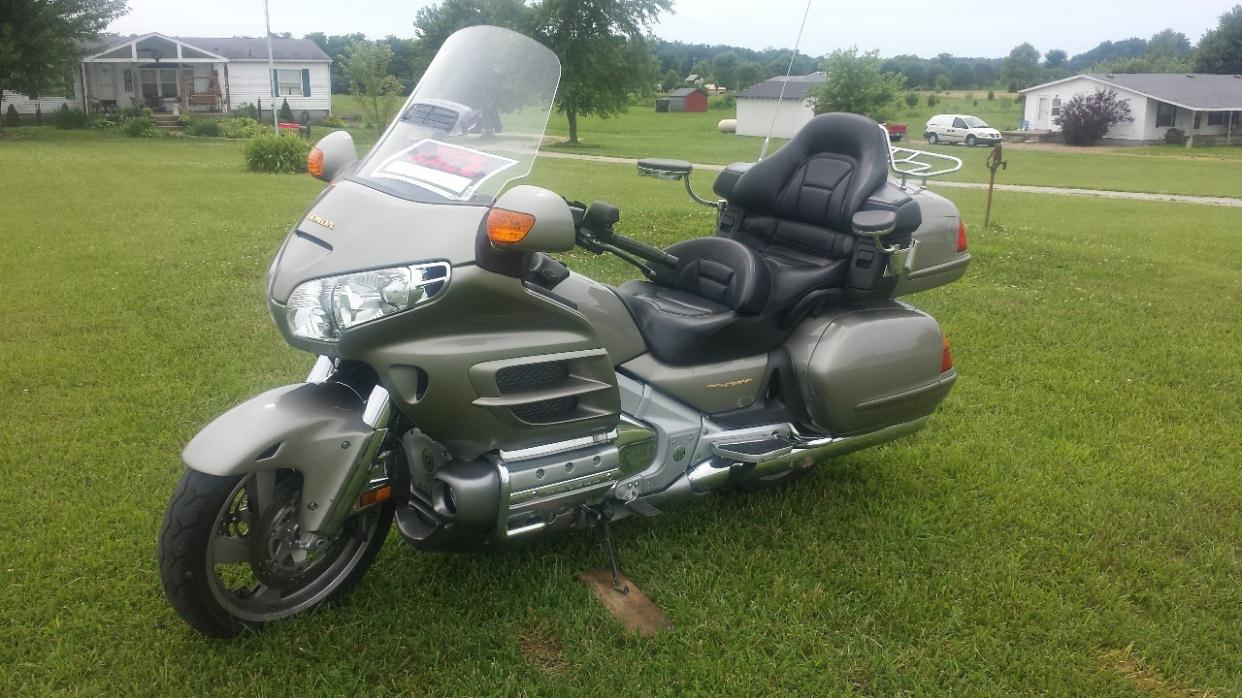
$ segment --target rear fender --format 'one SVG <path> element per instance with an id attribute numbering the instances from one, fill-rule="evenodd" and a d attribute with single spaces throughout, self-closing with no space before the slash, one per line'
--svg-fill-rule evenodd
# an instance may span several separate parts
<path id="1" fill-rule="evenodd" d="M 189 468 L 212 475 L 229 476 L 288 468 L 298 470 L 303 476 L 300 521 L 302 532 L 332 534 L 346 517 L 357 495 L 351 491 L 360 468 L 364 475 L 387 428 L 387 394 L 380 388 L 371 398 L 384 400 L 384 420 L 373 429 L 364 418 L 367 403 L 346 385 L 328 382 L 290 385 L 267 391 L 220 415 L 197 434 L 183 450 L 182 459 Z"/>

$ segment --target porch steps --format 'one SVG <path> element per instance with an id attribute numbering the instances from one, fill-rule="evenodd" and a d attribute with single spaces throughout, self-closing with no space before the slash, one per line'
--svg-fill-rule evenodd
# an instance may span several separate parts
<path id="1" fill-rule="evenodd" d="M 178 116 L 170 114 L 153 114 L 152 119 L 156 127 L 167 132 L 181 132 L 183 129 Z"/>

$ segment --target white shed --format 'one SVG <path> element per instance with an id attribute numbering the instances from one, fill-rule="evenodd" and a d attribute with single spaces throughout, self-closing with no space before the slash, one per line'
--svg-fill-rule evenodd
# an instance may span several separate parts
<path id="1" fill-rule="evenodd" d="M 771 78 L 738 93 L 736 101 L 737 117 L 737 135 L 767 136 L 770 128 L 773 136 L 781 138 L 790 138 L 815 115 L 808 96 L 812 89 L 826 82 L 826 73 L 816 72 L 809 75 Z"/>
<path id="2" fill-rule="evenodd" d="M 1130 105 L 1133 121 L 1116 124 L 1107 135 L 1108 140 L 1135 142 L 1162 142 L 1169 128 L 1178 128 L 1188 136 L 1191 142 L 1227 142 L 1238 140 L 1242 124 L 1242 76 L 1202 74 L 1084 74 L 1031 87 L 1021 91 L 1025 96 L 1024 128 L 1028 130 L 1060 131 L 1055 121 L 1064 104 L 1077 94 L 1094 94 L 1098 90 L 1111 89 Z"/>

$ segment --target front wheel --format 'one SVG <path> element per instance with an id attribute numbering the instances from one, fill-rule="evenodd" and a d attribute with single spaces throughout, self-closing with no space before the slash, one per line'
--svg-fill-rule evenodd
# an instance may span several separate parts
<path id="1" fill-rule="evenodd" d="M 927 142 L 932 145 L 936 145 L 939 140 L 937 134 L 933 133 L 929 133 L 927 136 Z"/>
<path id="2" fill-rule="evenodd" d="M 976 145 L 977 141 L 976 137 L 972 134 L 967 136 L 965 142 L 968 147 L 973 147 Z"/>
<path id="3" fill-rule="evenodd" d="M 264 623 L 297 614 L 337 597 L 357 583 L 378 554 L 393 519 L 393 502 L 378 504 L 353 516 L 334 539 L 318 541 L 309 548 L 299 547 L 298 516 L 302 480 L 296 472 L 286 471 L 222 477 L 186 470 L 166 510 L 159 543 L 161 584 L 171 605 L 186 622 L 207 636 L 226 638 L 261 628 Z"/>

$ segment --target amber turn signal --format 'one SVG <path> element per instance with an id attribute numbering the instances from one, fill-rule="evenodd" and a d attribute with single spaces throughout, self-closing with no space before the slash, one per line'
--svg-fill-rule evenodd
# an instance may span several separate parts
<path id="1" fill-rule="evenodd" d="M 324 170 L 324 154 L 318 147 L 312 148 L 307 158 L 307 167 L 308 173 L 315 177 L 322 177 Z"/>
<path id="2" fill-rule="evenodd" d="M 359 497 L 359 508 L 366 507 L 378 503 L 386 501 L 391 497 L 391 485 L 385 485 L 376 489 L 365 492 Z"/>
<path id="3" fill-rule="evenodd" d="M 947 372 L 953 368 L 953 361 L 950 350 L 950 346 L 947 337 L 942 335 L 942 358 L 940 368 L 941 373 Z"/>
<path id="4" fill-rule="evenodd" d="M 533 227 L 536 220 L 533 215 L 498 208 L 494 208 L 488 213 L 487 222 L 487 232 L 489 239 L 493 244 L 502 245 L 513 244 L 522 241 Z"/>

